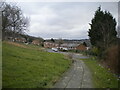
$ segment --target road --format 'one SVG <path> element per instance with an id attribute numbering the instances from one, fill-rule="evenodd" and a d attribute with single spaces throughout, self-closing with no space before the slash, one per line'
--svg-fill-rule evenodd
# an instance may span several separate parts
<path id="1" fill-rule="evenodd" d="M 85 56 L 82 56 L 84 55 L 74 53 L 73 56 L 73 60 L 75 61 L 68 71 L 64 73 L 64 74 L 60 80 L 56 83 L 55 82 L 54 88 L 93 88 L 92 80 L 91 80 L 92 78 L 91 73 L 88 68 L 84 63 L 82 60 L 79 59 L 84 58 L 89 58 Z M 57 53 L 69 54 L 70 53 L 62 52 L 54 52 Z M 47 50 L 50 52 L 51 52 L 51 50 Z"/>

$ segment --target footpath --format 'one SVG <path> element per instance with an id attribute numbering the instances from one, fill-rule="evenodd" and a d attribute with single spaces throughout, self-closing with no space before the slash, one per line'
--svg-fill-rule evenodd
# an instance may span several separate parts
<path id="1" fill-rule="evenodd" d="M 91 73 L 89 70 L 89 69 L 84 63 L 82 60 L 79 59 L 84 58 L 88 58 L 79 54 L 74 54 L 73 57 L 74 62 L 70 69 L 66 72 L 64 74 L 62 78 L 56 83 L 55 82 L 54 88 L 93 88 L 92 80 Z"/>

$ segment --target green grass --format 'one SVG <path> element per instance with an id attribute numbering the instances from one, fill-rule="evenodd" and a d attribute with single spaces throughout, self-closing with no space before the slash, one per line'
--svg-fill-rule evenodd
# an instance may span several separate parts
<path id="1" fill-rule="evenodd" d="M 38 47 L 33 47 L 35 48 L 34 50 L 32 45 L 32 50 L 29 45 L 29 48 L 24 48 L 12 45 L 5 42 L 3 42 L 3 50 L 2 54 L 3 54 L 2 60 L 3 64 L 3 79 L 2 84 L 3 82 L 3 88 L 45 88 L 52 87 L 53 84 L 59 79 L 63 72 L 65 72 L 69 67 L 71 63 L 70 60 L 66 59 L 64 56 L 64 55 L 56 53 L 50 53 L 42 51 L 35 49 Z"/>
<path id="2" fill-rule="evenodd" d="M 91 57 L 93 58 L 83 59 L 82 59 L 89 68 L 92 73 L 93 83 L 95 88 L 118 88 L 118 83 L 117 76 L 116 78 L 114 74 L 113 76 L 113 74 L 108 71 L 110 70 L 106 70 L 108 69 L 102 67 L 95 58 Z"/>
<path id="3" fill-rule="evenodd" d="M 2 41 L 0 41 L 0 90 L 2 86 Z"/>

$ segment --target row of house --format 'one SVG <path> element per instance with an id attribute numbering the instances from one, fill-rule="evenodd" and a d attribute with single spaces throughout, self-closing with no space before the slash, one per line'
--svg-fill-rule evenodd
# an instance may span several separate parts
<path id="1" fill-rule="evenodd" d="M 47 48 L 55 48 L 59 47 L 59 44 L 50 42 L 44 42 L 44 47 Z"/>
<path id="2" fill-rule="evenodd" d="M 27 40 L 25 38 L 21 37 L 17 37 L 13 38 L 14 37 L 9 37 L 5 40 L 7 40 L 15 42 L 27 43 Z M 34 39 L 31 43 L 35 45 L 41 45 L 43 42 L 38 39 Z"/>
<path id="3" fill-rule="evenodd" d="M 88 48 L 90 47 L 86 47 L 86 46 L 82 44 L 68 43 L 64 43 L 60 45 L 56 43 L 50 42 L 44 42 L 44 47 L 47 48 L 58 48 L 62 49 L 63 48 L 67 48 L 69 50 L 81 50 L 82 51 L 90 49 Z"/>
<path id="4" fill-rule="evenodd" d="M 26 41 L 26 39 L 21 37 L 14 38 L 12 37 L 7 37 L 6 41 L 7 40 L 15 42 L 20 42 L 25 43 Z"/>
<path id="5" fill-rule="evenodd" d="M 82 51 L 90 49 L 88 48 L 90 47 L 86 47 L 85 45 L 78 43 L 80 44 L 76 43 L 66 43 L 60 44 L 53 42 L 48 41 L 50 42 L 47 41 L 45 42 L 38 40 L 40 39 L 34 39 L 32 42 L 32 44 L 37 45 L 42 45 L 42 43 L 44 47 L 47 48 L 59 48 L 60 49 L 67 48 L 67 50 L 82 50 Z M 24 38 L 22 37 L 12 38 L 14 37 L 9 37 L 8 39 L 15 42 L 20 42 L 25 43 L 28 41 Z"/>

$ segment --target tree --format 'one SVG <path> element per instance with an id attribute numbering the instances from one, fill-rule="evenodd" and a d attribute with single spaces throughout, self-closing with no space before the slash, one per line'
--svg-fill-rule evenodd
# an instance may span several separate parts
<path id="1" fill-rule="evenodd" d="M 8 18 L 10 15 L 10 10 L 11 6 L 4 2 L 2 5 L 2 8 L 4 8 L 2 11 L 2 35 L 4 39 L 6 32 L 7 34 L 7 27 L 9 27 L 9 18 Z"/>
<path id="2" fill-rule="evenodd" d="M 5 2 L 2 4 L 2 7 L 4 7 L 4 10 L 2 12 L 2 28 L 3 26 L 2 30 L 3 38 L 12 32 L 12 36 L 14 37 L 15 33 L 20 33 L 18 34 L 25 33 L 23 32 L 27 30 L 27 25 L 28 27 L 29 22 L 28 18 L 23 16 L 22 11 L 20 8 L 14 5 L 11 5 Z"/>
<path id="3" fill-rule="evenodd" d="M 83 42 L 83 45 L 87 47 L 87 46 L 86 42 Z"/>
<path id="4" fill-rule="evenodd" d="M 4 8 L 2 7 L 4 3 L 1 1 L 0 4 L 0 42 L 2 39 L 2 12 Z"/>
<path id="5" fill-rule="evenodd" d="M 52 37 L 51 40 L 52 42 L 56 42 L 55 41 Z"/>
<path id="6" fill-rule="evenodd" d="M 110 46 L 116 39 L 117 32 L 116 31 L 116 22 L 115 17 L 114 19 L 110 12 L 106 11 L 102 11 L 100 6 L 95 13 L 94 17 L 91 22 L 90 27 L 91 27 L 88 32 L 88 35 L 90 39 L 92 45 L 100 49 L 100 50 L 104 50 Z"/>

